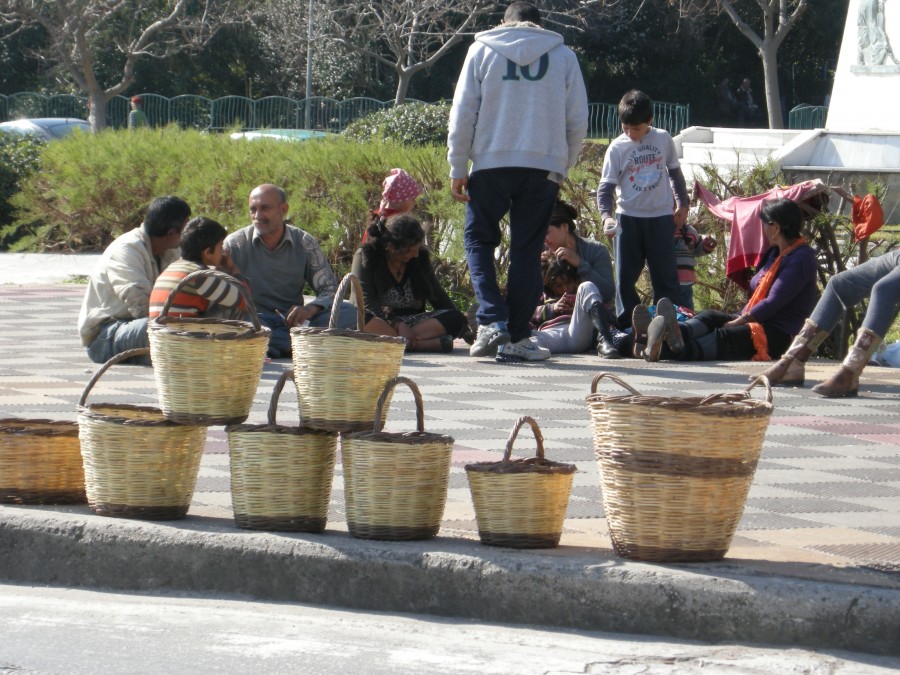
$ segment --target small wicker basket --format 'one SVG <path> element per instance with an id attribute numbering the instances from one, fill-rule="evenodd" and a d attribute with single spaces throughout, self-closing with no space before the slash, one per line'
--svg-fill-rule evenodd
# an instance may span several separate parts
<path id="1" fill-rule="evenodd" d="M 128 350 L 107 361 L 92 377 L 83 391 L 78 406 L 78 421 L 88 503 L 94 513 L 105 516 L 155 520 L 166 520 L 184 517 L 188 511 L 196 482 L 206 437 L 206 427 L 179 424 L 167 419 L 158 408 L 120 404 L 85 404 L 88 394 L 104 372 L 111 366 L 127 359 L 148 354 L 149 348 Z"/>
<path id="2" fill-rule="evenodd" d="M 645 561 L 666 562 L 719 560 L 726 554 L 742 514 L 772 410 L 772 393 L 767 379 L 759 378 L 742 392 L 696 397 L 645 396 L 613 374 L 601 373 L 594 378 L 587 401 L 601 477 L 604 505 L 614 549 L 622 556 Z M 605 395 L 596 393 L 598 383 L 605 377 L 629 391 L 627 395 Z M 766 388 L 766 401 L 750 399 L 750 391 L 761 382 Z"/>
<path id="3" fill-rule="evenodd" d="M 78 437 L 78 425 L 74 422 L 37 419 L 14 419 L 0 419 L 0 503 L 33 505 L 46 504 L 80 504 L 86 501 L 83 466 Z"/>
<path id="4" fill-rule="evenodd" d="M 551 548 L 557 546 L 561 536 L 576 466 L 544 459 L 543 437 L 535 420 L 527 415 L 518 419 L 508 439 L 503 458 L 500 462 L 480 462 L 465 466 L 472 494 L 480 538 L 483 544 L 516 548 Z M 511 460 L 513 445 L 520 429 L 526 423 L 532 428 L 537 445 L 535 458 Z"/>
<path id="5" fill-rule="evenodd" d="M 300 427 L 278 425 L 276 420 L 278 401 L 286 380 L 294 377 L 291 369 L 285 369 L 277 381 L 271 398 L 266 425 L 238 425 L 226 427 L 230 451 L 231 489 L 235 522 L 240 528 L 273 531 L 322 532 L 326 524 L 339 434 Z"/>
<path id="6" fill-rule="evenodd" d="M 357 432 L 342 436 L 342 455 L 348 530 L 355 538 L 385 540 L 409 540 L 430 538 L 436 535 L 440 527 L 446 500 L 453 444 L 453 437 L 424 432 L 424 411 L 420 392 L 414 382 L 404 377 L 396 377 L 387 382 L 377 402 L 373 431 Z M 409 386 L 415 398 L 417 418 L 417 432 L 391 433 L 382 431 L 385 406 L 395 386 L 402 383 Z"/>
<path id="7" fill-rule="evenodd" d="M 261 325 L 254 306 L 243 285 L 228 274 L 209 269 L 192 272 L 180 281 L 167 298 L 159 316 L 148 323 L 148 334 L 154 371 L 161 408 L 167 418 L 179 423 L 209 426 L 241 423 L 247 418 L 258 386 L 269 342 L 270 329 Z M 251 322 L 213 318 L 169 317 L 168 312 L 177 293 L 187 284 L 207 276 L 224 279 L 238 288 L 251 316 Z"/>
<path id="8" fill-rule="evenodd" d="M 363 295 L 358 279 L 351 273 L 343 278 L 335 296 L 327 329 L 311 328 L 292 328 L 290 332 L 293 352 L 293 364 L 300 405 L 300 416 L 305 425 L 317 429 L 346 432 L 367 430 L 373 427 L 375 407 L 379 394 L 390 380 L 399 374 L 406 342 L 404 338 L 367 334 L 358 330 L 336 329 L 343 295 L 352 284 L 357 302 L 357 325 L 361 328 L 364 324 L 364 312 L 361 304 Z"/>

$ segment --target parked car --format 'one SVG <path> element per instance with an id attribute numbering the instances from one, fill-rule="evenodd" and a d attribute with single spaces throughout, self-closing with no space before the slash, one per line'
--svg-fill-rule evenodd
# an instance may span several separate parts
<path id="1" fill-rule="evenodd" d="M 91 132 L 90 125 L 84 120 L 76 118 L 34 118 L 32 119 L 21 119 L 0 123 L 0 132 L 15 133 L 23 135 L 33 134 L 46 142 L 62 138 L 76 130 Z"/>
<path id="2" fill-rule="evenodd" d="M 242 132 L 234 132 L 229 136 L 233 139 L 253 140 L 268 139 L 282 141 L 303 141 L 316 138 L 324 138 L 330 134 L 322 131 L 299 129 L 263 129 L 261 130 Z"/>

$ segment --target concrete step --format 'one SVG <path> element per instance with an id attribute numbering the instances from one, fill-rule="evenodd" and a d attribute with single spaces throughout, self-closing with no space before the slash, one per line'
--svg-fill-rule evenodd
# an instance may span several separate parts
<path id="1" fill-rule="evenodd" d="M 765 160 L 773 154 L 776 148 L 770 147 L 745 147 L 737 148 L 706 143 L 682 143 L 682 164 L 701 164 L 708 163 L 725 164 L 746 163 L 758 163 Z"/>

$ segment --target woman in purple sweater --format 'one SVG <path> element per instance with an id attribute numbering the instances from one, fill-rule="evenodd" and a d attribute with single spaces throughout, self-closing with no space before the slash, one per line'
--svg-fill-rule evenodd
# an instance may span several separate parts
<path id="1" fill-rule="evenodd" d="M 812 311 L 818 299 L 816 254 L 801 235 L 803 214 L 798 205 L 787 199 L 776 199 L 765 202 L 760 215 L 770 247 L 764 254 L 757 271 L 750 284 L 751 296 L 740 315 L 705 309 L 687 322 L 678 323 L 669 316 L 658 316 L 652 320 L 647 331 L 646 359 L 673 358 L 681 360 L 753 360 L 766 361 L 779 358 L 786 350 Z M 665 344 L 682 342 L 683 347 L 678 354 Z M 683 340 L 669 338 L 673 330 L 679 330 Z"/>

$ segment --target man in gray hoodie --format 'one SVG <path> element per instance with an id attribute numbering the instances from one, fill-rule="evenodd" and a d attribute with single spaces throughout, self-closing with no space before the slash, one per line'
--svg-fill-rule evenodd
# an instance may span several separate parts
<path id="1" fill-rule="evenodd" d="M 529 2 L 514 2 L 508 6 L 501 26 L 478 34 L 468 52 L 457 86 L 450 115 L 448 143 L 452 195 L 466 204 L 465 244 L 468 267 L 479 306 L 476 317 L 479 324 L 477 337 L 469 352 L 474 356 L 496 355 L 497 361 L 532 361 L 548 359 L 550 353 L 531 339 L 529 320 L 542 292 L 540 254 L 561 181 L 575 163 L 588 127 L 587 97 L 581 71 L 574 53 L 563 44 L 563 36 L 540 27 L 541 12 Z M 510 218 L 509 266 L 506 299 L 501 293 L 496 276 L 494 251 L 501 241 L 500 221 L 507 212 Z"/>

